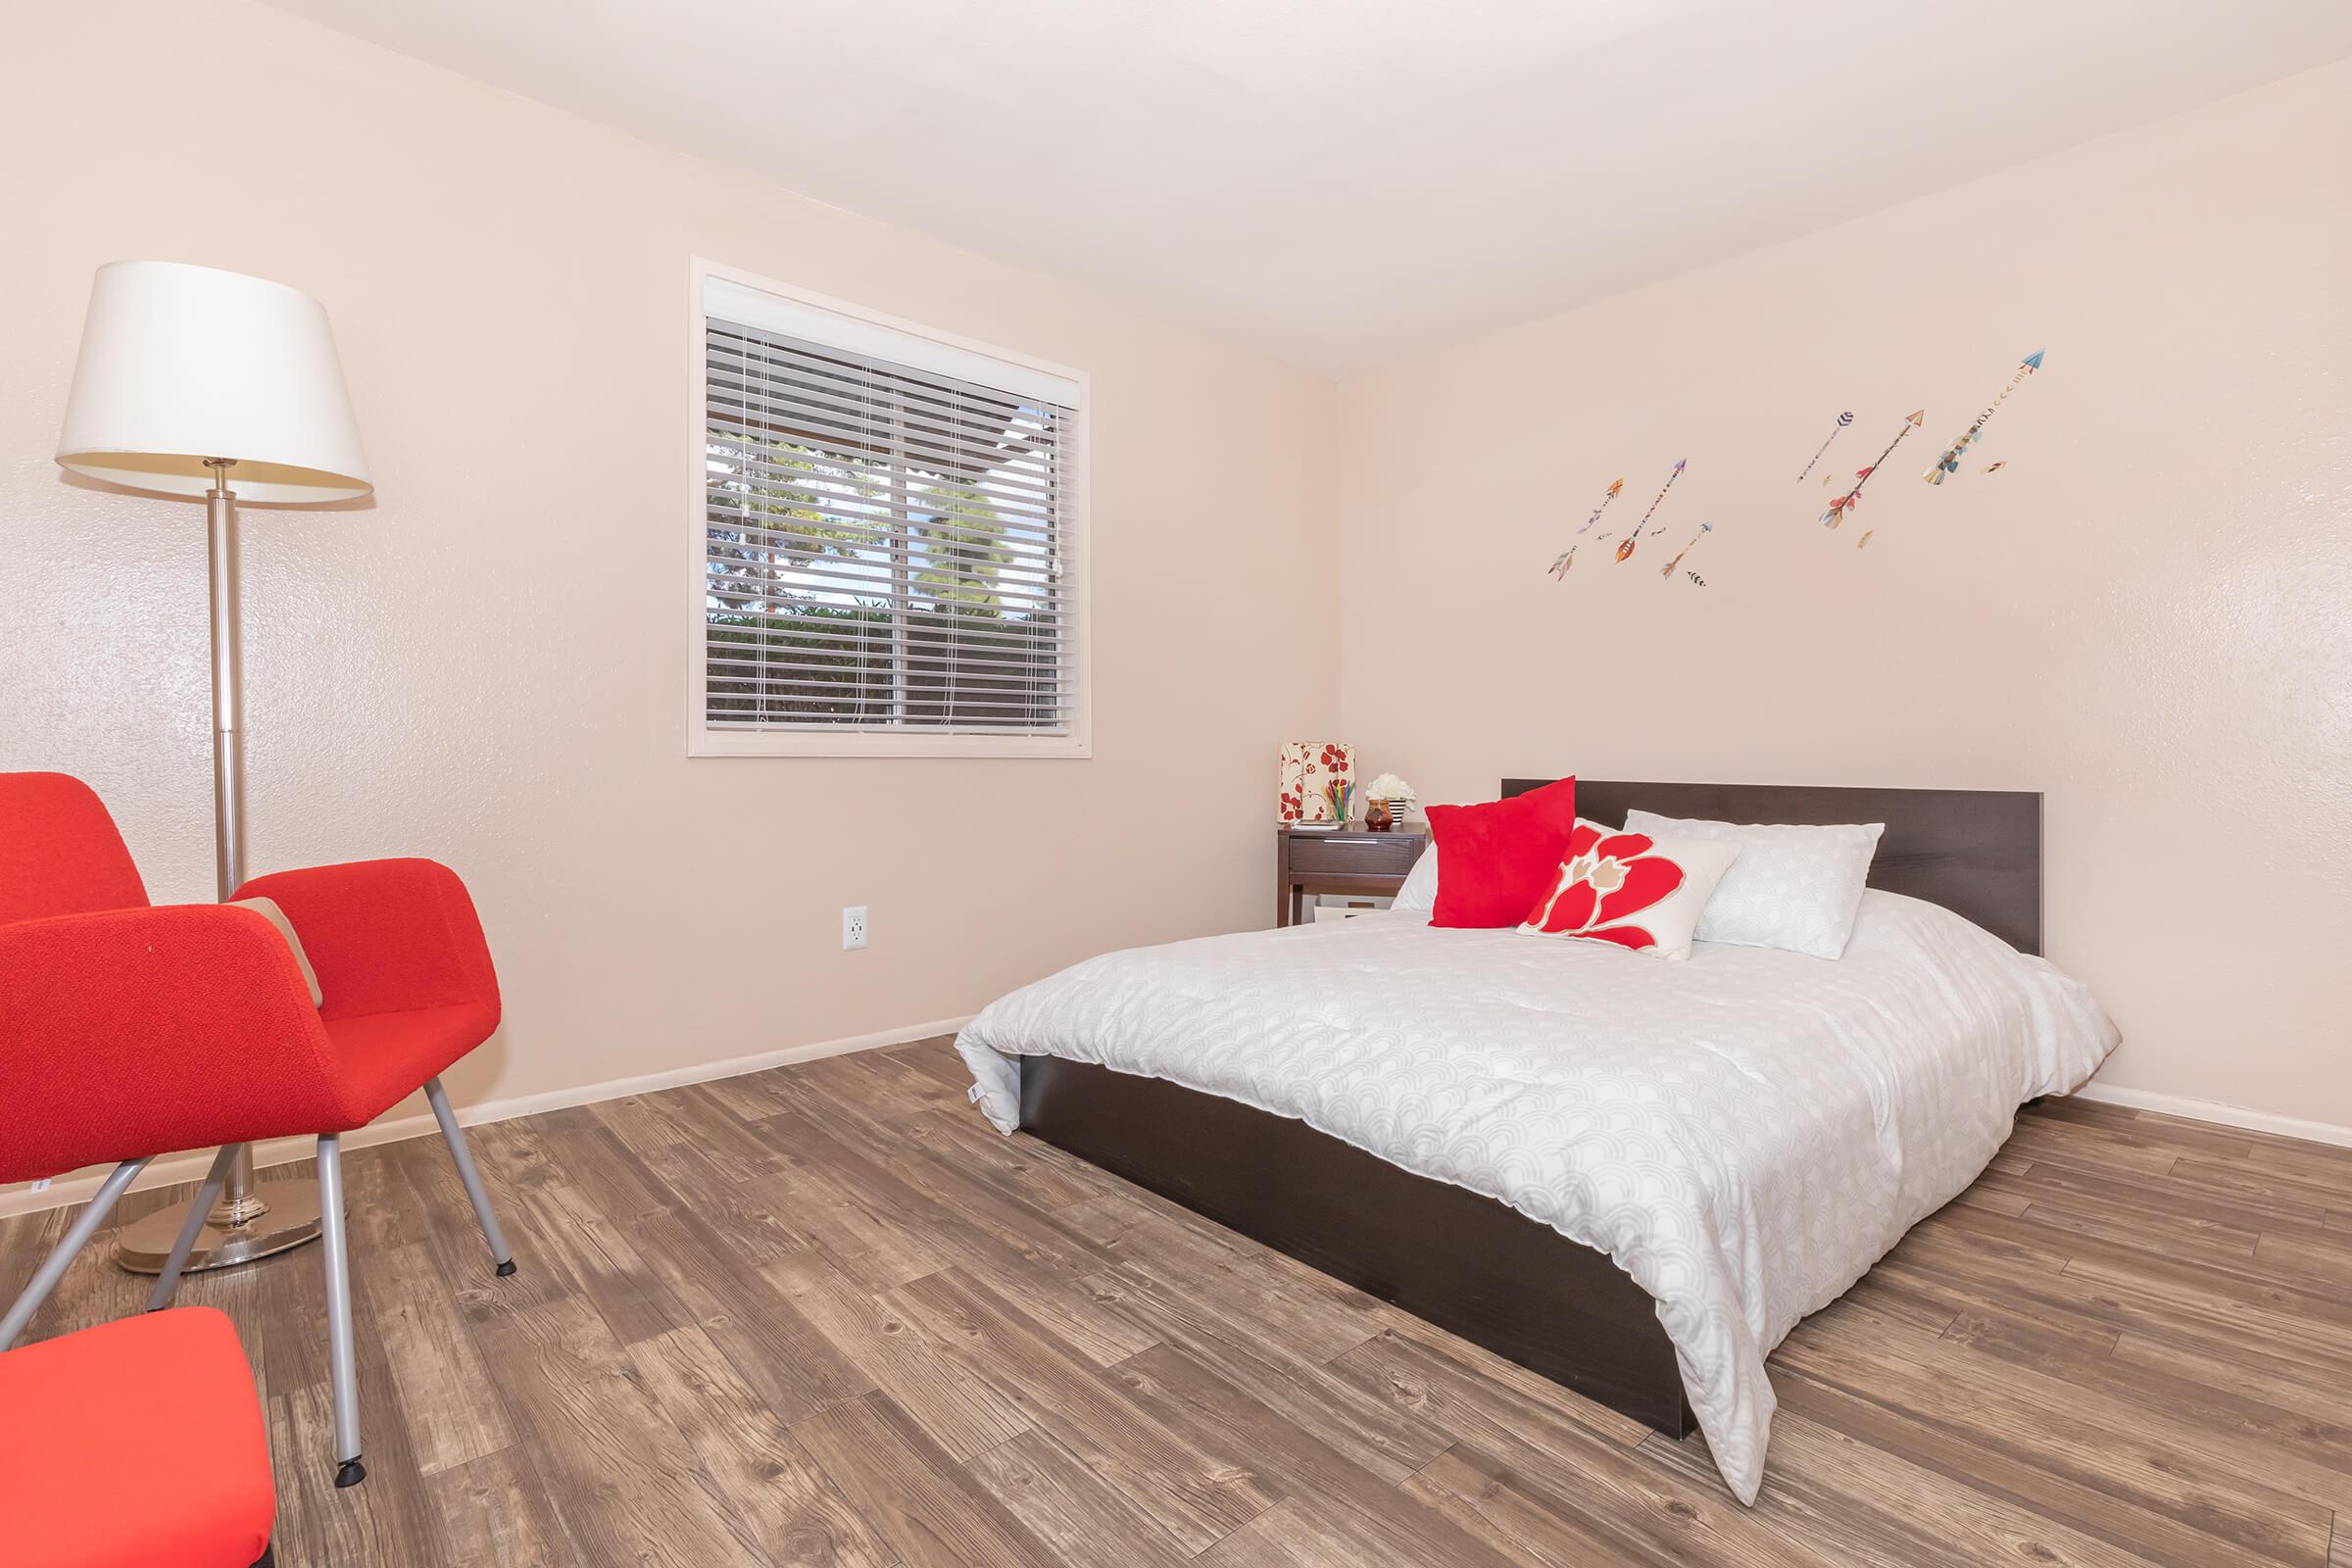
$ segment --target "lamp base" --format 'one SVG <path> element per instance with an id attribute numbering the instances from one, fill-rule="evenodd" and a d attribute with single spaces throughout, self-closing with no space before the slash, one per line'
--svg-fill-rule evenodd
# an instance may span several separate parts
<path id="1" fill-rule="evenodd" d="M 207 1220 L 183 1268 L 190 1273 L 250 1262 L 302 1245 L 318 1237 L 322 1210 L 318 1183 L 303 1178 L 263 1182 L 252 1191 L 268 1208 L 246 1224 L 223 1225 L 218 1209 Z M 117 1245 L 117 1263 L 130 1273 L 160 1275 L 186 1219 L 186 1210 L 174 1204 L 121 1228 Z"/>

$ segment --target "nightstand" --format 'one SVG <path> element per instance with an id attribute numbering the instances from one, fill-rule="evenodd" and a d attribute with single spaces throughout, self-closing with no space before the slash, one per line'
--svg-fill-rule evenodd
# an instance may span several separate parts
<path id="1" fill-rule="evenodd" d="M 1426 828 L 1414 827 L 1374 832 L 1352 825 L 1340 830 L 1310 831 L 1277 828 L 1277 926 L 1300 923 L 1306 918 L 1304 900 L 1309 891 L 1394 897 L 1427 843 Z"/>

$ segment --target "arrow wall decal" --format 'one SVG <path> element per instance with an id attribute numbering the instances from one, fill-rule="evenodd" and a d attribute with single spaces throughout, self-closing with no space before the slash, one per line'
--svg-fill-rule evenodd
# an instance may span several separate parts
<path id="1" fill-rule="evenodd" d="M 1852 423 L 1855 416 L 1850 411 L 1839 414 L 1829 437 L 1825 440 L 1801 472 L 1797 482 L 1802 482 L 1838 435 Z"/>
<path id="2" fill-rule="evenodd" d="M 1600 502 L 1578 531 L 1579 538 L 1592 528 L 1608 506 L 1620 493 L 1624 480 L 1621 476 L 1610 484 Z M 1572 559 L 1577 546 L 1572 545 L 1569 550 L 1556 558 L 1549 570 L 1552 575 L 1563 580 L 1572 564 Z"/>
<path id="3" fill-rule="evenodd" d="M 1858 505 L 1859 493 L 1869 478 L 1907 435 L 1924 423 L 1924 408 L 1906 416 L 1904 424 L 1873 464 L 1857 470 L 1853 487 L 1835 499 L 1819 519 L 1824 527 L 1837 528 L 1846 514 Z"/>
<path id="4" fill-rule="evenodd" d="M 1698 534 L 1694 535 L 1688 545 L 1660 570 L 1663 577 L 1671 578 L 1685 558 L 1700 539 L 1712 531 L 1713 526 L 1712 522 L 1702 522 Z"/>
<path id="5" fill-rule="evenodd" d="M 1630 558 L 1642 531 L 1687 465 L 1687 458 L 1678 461 L 1662 488 L 1634 529 L 1622 541 L 1616 554 L 1616 561 L 1621 564 Z"/>
<path id="6" fill-rule="evenodd" d="M 1929 484 L 1941 485 L 1948 476 L 1957 473 L 1962 456 L 1979 437 L 1983 428 L 2015 388 L 2041 367 L 2045 351 L 2037 349 L 2022 361 L 2007 386 L 2003 388 L 1992 405 L 1984 409 L 1955 442 L 1922 477 Z"/>

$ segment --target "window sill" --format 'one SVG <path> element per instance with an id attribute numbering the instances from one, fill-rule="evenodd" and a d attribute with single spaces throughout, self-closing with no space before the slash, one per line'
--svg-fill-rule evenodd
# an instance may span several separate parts
<path id="1" fill-rule="evenodd" d="M 1082 732 L 1055 736 L 1016 736 L 984 734 L 788 731 L 713 731 L 697 725 L 688 733 L 688 757 L 786 757 L 1086 760 L 1092 757 L 1091 738 Z"/>

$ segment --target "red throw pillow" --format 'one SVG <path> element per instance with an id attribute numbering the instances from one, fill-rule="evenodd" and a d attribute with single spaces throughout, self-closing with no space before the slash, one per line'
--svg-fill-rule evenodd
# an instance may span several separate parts
<path id="1" fill-rule="evenodd" d="M 1424 809 L 1439 858 L 1439 883 L 1431 924 L 1438 927 L 1487 928 L 1517 927 L 1547 889 L 1568 850 L 1576 822 L 1575 780 L 1572 776 L 1512 799 L 1472 806 L 1430 806 Z"/>

